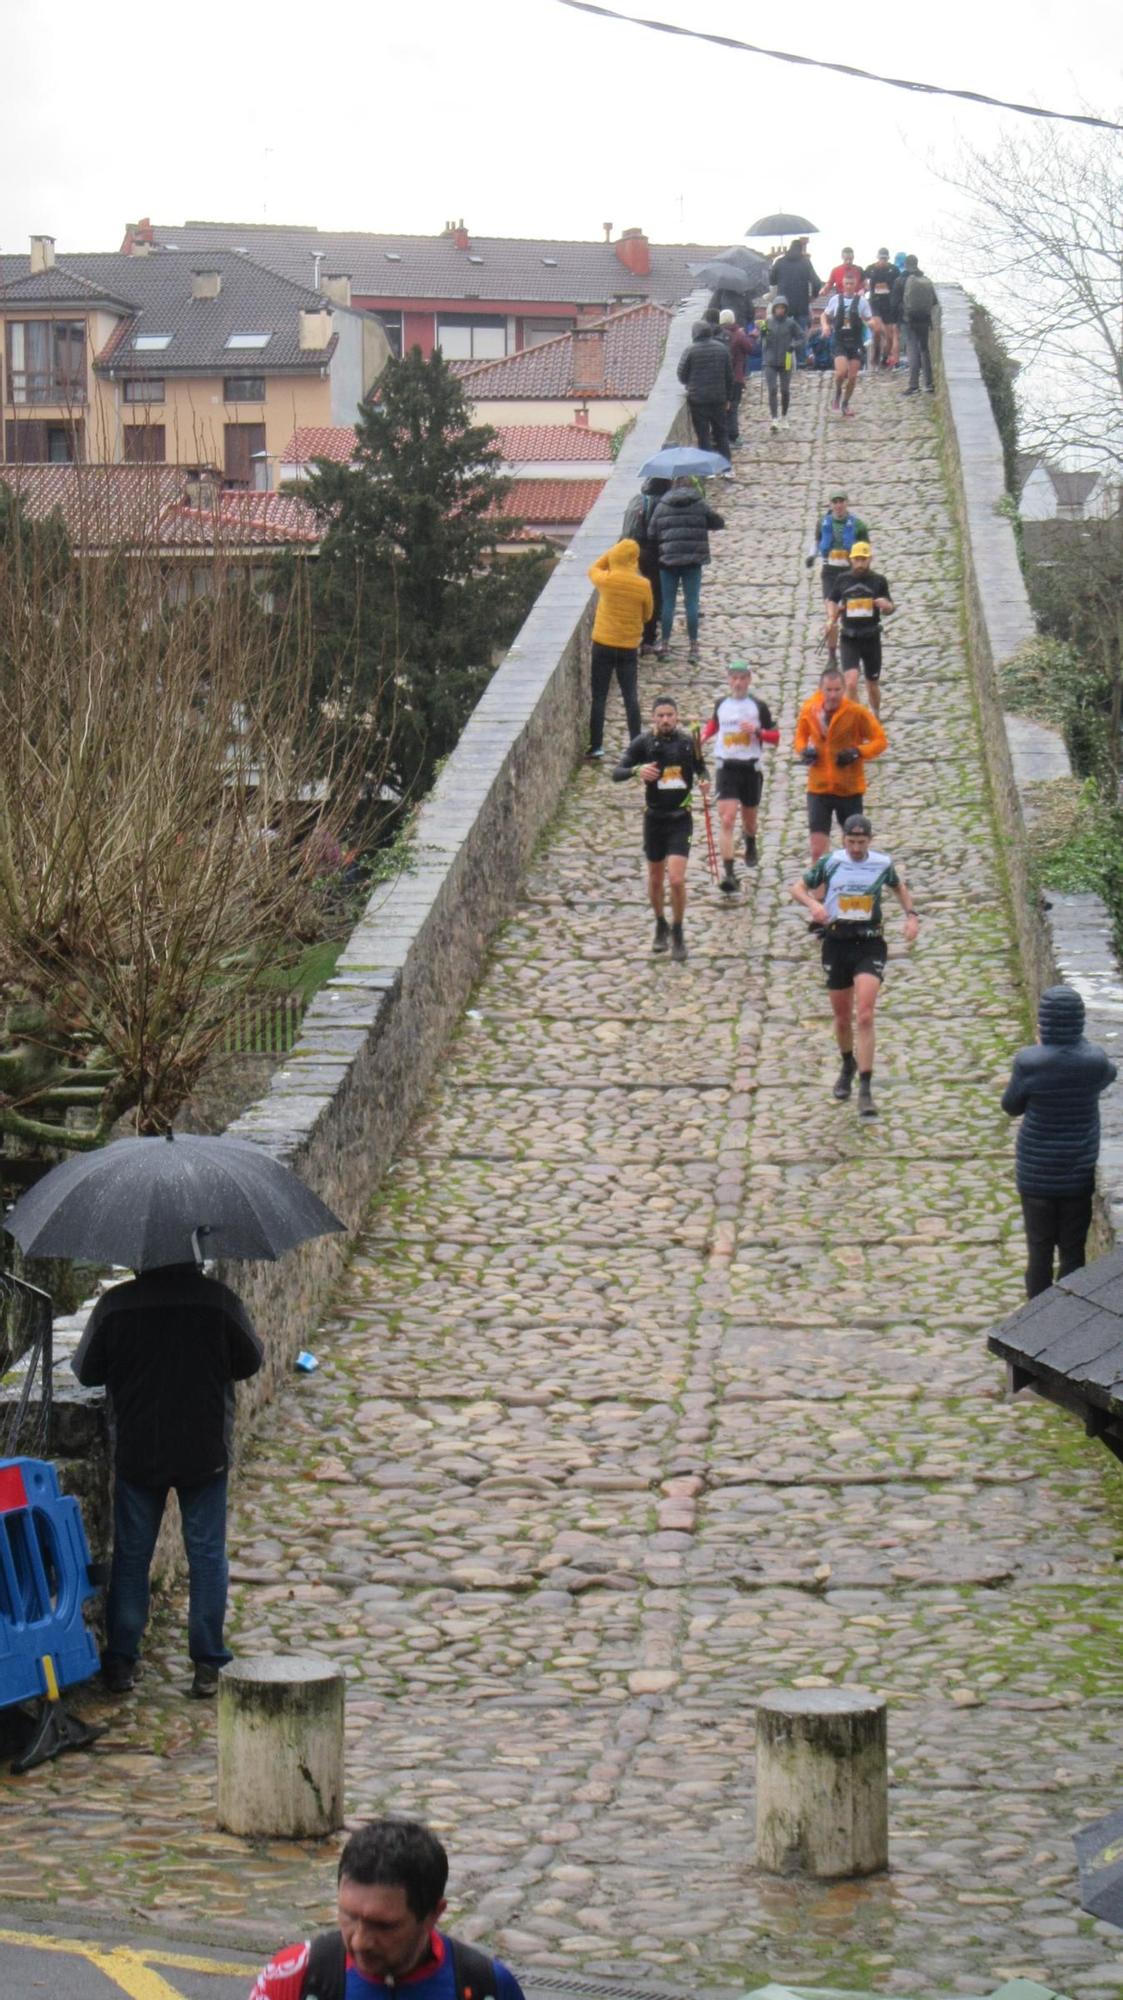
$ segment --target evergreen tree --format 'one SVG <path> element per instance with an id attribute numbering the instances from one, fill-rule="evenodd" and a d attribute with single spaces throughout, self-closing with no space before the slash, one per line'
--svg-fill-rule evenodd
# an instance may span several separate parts
<path id="1" fill-rule="evenodd" d="M 402 797 L 416 797 L 428 786 L 437 763 L 454 745 L 468 715 L 491 675 L 497 650 L 510 640 L 546 577 L 542 555 L 503 560 L 493 557 L 500 530 L 494 509 L 510 484 L 499 475 L 500 452 L 493 429 L 472 424 L 464 392 L 438 352 L 427 361 L 415 346 L 402 360 L 390 362 L 379 381 L 380 401 L 359 413 L 355 459 L 348 467 L 321 461 L 300 490 L 327 526 L 310 581 L 310 606 L 323 695 L 345 702 L 349 724 L 370 734 L 375 762 Z"/>

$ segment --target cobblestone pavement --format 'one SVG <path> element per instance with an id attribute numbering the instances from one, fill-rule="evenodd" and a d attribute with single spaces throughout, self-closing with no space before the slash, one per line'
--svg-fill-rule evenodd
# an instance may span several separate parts
<path id="1" fill-rule="evenodd" d="M 961 644 L 957 552 L 938 462 L 936 410 L 888 380 L 862 384 L 852 423 L 830 418 L 824 380 L 799 380 L 791 431 L 771 438 L 750 386 L 738 483 L 719 494 L 729 521 L 704 593 L 703 665 L 689 671 L 684 650 L 644 677 L 704 713 L 730 656 L 748 656 L 784 730 L 762 808 L 763 864 L 730 908 L 709 885 L 696 847 L 685 968 L 649 957 L 637 790 L 581 770 L 382 1199 L 317 1348 L 322 1367 L 268 1414 L 232 1523 L 236 1644 L 329 1651 L 349 1674 L 349 1808 L 419 1811 L 450 1832 L 460 1925 L 521 1965 L 675 1981 L 731 1994 L 768 1976 L 898 1991 L 976 1990 L 1021 1971 L 1083 1996 L 1123 1991 L 1123 1936 L 1077 1912 L 1071 1832 L 1120 1796 L 1120 1478 L 1076 1426 L 1030 1400 L 1007 1404 L 984 1331 L 1019 1300 L 1021 1248 L 999 1086 L 1026 1026 Z M 147 1678 L 95 1755 L 5 1785 L 0 1895 L 45 1897 L 285 1935 L 327 1906 L 330 1861 L 320 1848 L 245 1847 L 213 1834 L 213 1717 L 182 1701 L 182 1606 L 159 1629 Z M 867 1129 L 828 1096 L 835 1063 L 816 953 L 786 888 L 804 858 L 803 774 L 787 757 L 796 710 L 818 673 L 819 581 L 801 562 L 812 516 L 839 476 L 874 529 L 876 556 L 903 607 L 887 636 L 883 713 L 892 744 L 869 789 L 877 839 L 906 862 L 924 920 L 913 952 L 894 940 L 879 1022 L 879 1124 Z M 866 1883 L 810 1887 L 753 1875 L 753 1697 L 777 1682 L 822 1686 L 848 1679 L 890 1698 L 892 1874 Z"/>

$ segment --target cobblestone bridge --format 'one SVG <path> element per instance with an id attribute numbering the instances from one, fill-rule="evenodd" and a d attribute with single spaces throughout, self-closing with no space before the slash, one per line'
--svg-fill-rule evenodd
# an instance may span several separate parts
<path id="1" fill-rule="evenodd" d="M 862 511 L 902 609 L 887 638 L 884 714 L 891 746 L 870 787 L 878 841 L 905 861 L 925 920 L 911 955 L 895 940 L 882 1007 L 877 1126 L 829 1099 L 834 1059 L 816 952 L 786 890 L 805 854 L 801 772 L 780 752 L 764 795 L 762 867 L 731 908 L 693 867 L 687 967 L 651 959 L 639 853 L 639 793 L 583 769 L 539 856 L 315 1347 L 322 1366 L 269 1413 L 232 1519 L 235 1644 L 326 1649 L 348 1672 L 350 1810 L 415 1810 L 449 1831 L 460 1925 L 524 1967 L 558 1966 L 734 1993 L 769 1976 L 897 1991 L 982 1986 L 1023 1970 L 1080 1995 L 1123 1990 L 1123 1938 L 1076 1911 L 1071 1830 L 1116 1801 L 1120 1707 L 1119 1479 L 1074 1426 L 1034 1403 L 1007 1404 L 985 1329 L 1019 1300 L 1021 1248 L 999 1084 L 1026 1024 L 961 640 L 956 547 L 928 399 L 902 402 L 895 381 L 863 383 L 854 422 L 832 420 L 823 379 L 799 381 L 792 430 L 774 439 L 750 388 L 747 440 L 704 599 L 703 665 L 652 670 L 691 715 L 706 710 L 729 656 L 748 656 L 789 737 L 818 668 L 819 580 L 801 561 L 814 510 L 840 476 Z M 5 1785 L 0 1891 L 275 1936 L 296 1933 L 329 1904 L 330 1857 L 315 1849 L 244 1849 L 213 1834 L 213 1715 L 184 1703 L 180 1606 L 158 1631 L 146 1678 L 97 1753 Z M 881 1688 L 890 1700 L 892 1873 L 882 1881 L 812 1889 L 751 1873 L 753 1696 L 771 1684 L 847 1681 Z"/>

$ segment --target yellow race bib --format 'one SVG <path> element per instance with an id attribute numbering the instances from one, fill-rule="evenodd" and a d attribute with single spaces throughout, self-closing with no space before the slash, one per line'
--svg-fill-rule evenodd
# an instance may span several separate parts
<path id="1" fill-rule="evenodd" d="M 856 921 L 868 920 L 872 918 L 873 910 L 873 896 L 869 893 L 839 893 L 838 902 L 838 915 L 841 920 Z"/>
<path id="2" fill-rule="evenodd" d="M 683 788 L 684 784 L 681 767 L 675 766 L 666 766 L 657 783 L 657 789 L 678 789 Z"/>
<path id="3" fill-rule="evenodd" d="M 843 608 L 844 614 L 848 619 L 863 618 L 872 618 L 875 611 L 875 605 L 872 597 L 849 597 L 845 602 Z"/>

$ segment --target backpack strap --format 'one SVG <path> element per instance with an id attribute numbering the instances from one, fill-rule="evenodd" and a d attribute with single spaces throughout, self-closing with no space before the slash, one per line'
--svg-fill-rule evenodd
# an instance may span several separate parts
<path id="1" fill-rule="evenodd" d="M 455 1938 L 449 1938 L 457 2000 L 496 2000 L 496 1978 L 494 1962 L 489 1956 L 476 1948 Z"/>
<path id="2" fill-rule="evenodd" d="M 318 1935 L 311 1941 L 307 1968 L 302 1991 L 304 2000 L 344 2000 L 346 1980 L 346 1953 L 342 1936 L 338 1928 Z"/>

